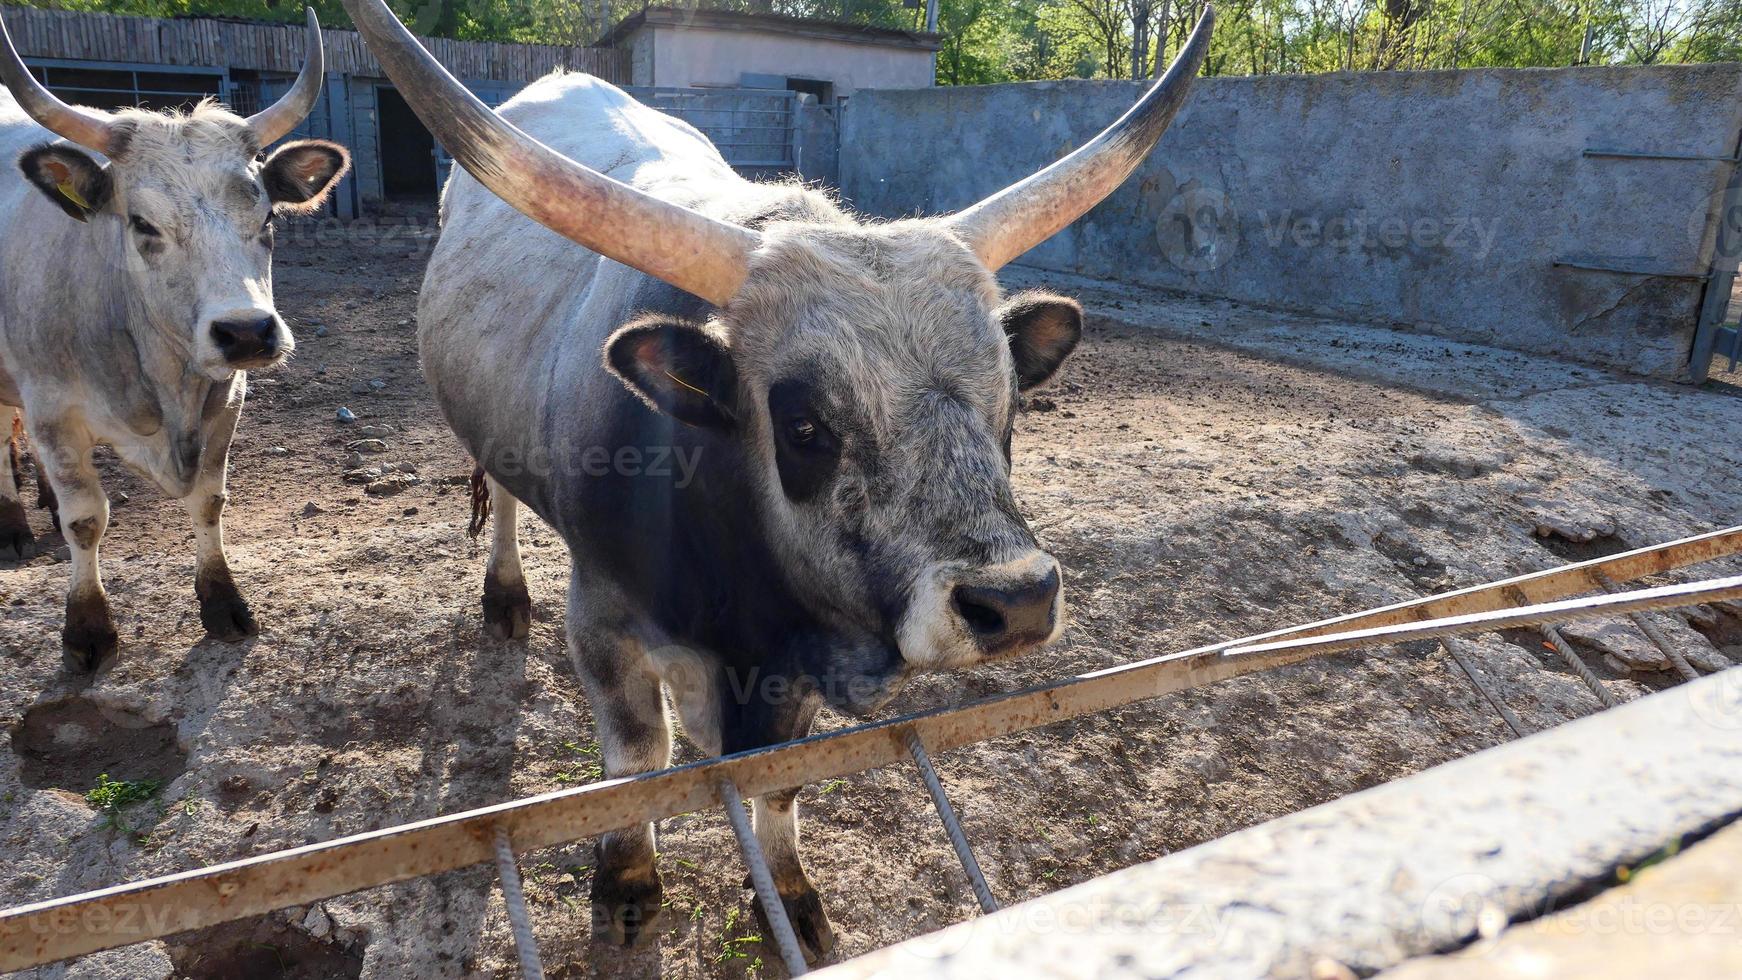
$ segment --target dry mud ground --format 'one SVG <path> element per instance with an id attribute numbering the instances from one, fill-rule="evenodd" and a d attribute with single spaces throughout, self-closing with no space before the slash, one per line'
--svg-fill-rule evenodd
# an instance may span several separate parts
<path id="1" fill-rule="evenodd" d="M 417 371 L 412 316 L 428 238 L 358 229 L 288 234 L 279 254 L 279 299 L 302 344 L 289 367 L 254 380 L 233 460 L 229 558 L 266 631 L 242 645 L 204 640 L 193 596 L 191 536 L 179 509 L 111 462 L 104 471 L 118 501 L 103 558 L 124 649 L 115 672 L 88 684 L 62 674 L 58 639 L 66 564 L 52 552 L 0 575 L 0 904 L 39 900 L 526 796 L 598 778 L 589 713 L 562 645 L 564 546 L 530 519 L 523 533 L 536 619 L 527 643 L 486 642 L 478 613 L 483 553 L 466 538 L 468 461 L 444 426 Z M 1018 424 L 1014 480 L 1039 537 L 1063 560 L 1074 621 L 1057 648 L 1014 662 L 915 683 L 889 711 L 940 706 L 1126 661 L 1723 526 L 1735 520 L 1742 399 L 1420 336 L 1139 293 L 1020 270 L 1012 278 L 1083 295 L 1093 313 L 1083 351 Z M 1440 648 L 1430 645 L 1318 661 L 952 752 L 938 760 L 997 896 L 1013 903 L 1499 743 L 1511 735 Z M 504 908 L 487 869 L 471 869 L 333 899 L 315 906 L 42 969 L 41 977 L 444 977 L 513 975 Z M 632 954 L 588 942 L 588 841 L 528 856 L 524 863 L 538 936 L 552 976 L 749 977 L 781 974 L 773 948 L 758 942 L 732 839 L 716 811 L 666 819 L 659 829 L 668 908 L 658 945 Z M 803 852 L 849 956 L 967 918 L 973 900 L 913 771 L 895 768 L 807 788 Z M 1526 721 L 1542 727 L 1594 711 L 1597 702 L 1537 642 L 1485 637 L 1479 659 Z M 384 462 L 414 464 L 421 482 L 381 497 L 343 481 L 355 429 L 334 421 L 339 406 L 392 429 Z M 1671 674 L 1614 660 L 1642 653 L 1621 625 L 1580 644 L 1591 666 L 1624 698 L 1671 684 Z M 1742 655 L 1728 610 L 1662 621 L 1710 669 Z M 109 815 L 84 800 L 100 776 L 163 782 L 155 797 Z"/>

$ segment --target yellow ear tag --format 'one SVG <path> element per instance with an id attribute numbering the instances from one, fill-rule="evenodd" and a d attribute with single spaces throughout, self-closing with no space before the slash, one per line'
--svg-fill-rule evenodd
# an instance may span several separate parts
<path id="1" fill-rule="evenodd" d="M 57 184 L 57 190 L 66 198 L 78 207 L 83 213 L 77 216 L 82 221 L 86 220 L 84 215 L 95 211 L 68 179 Z"/>

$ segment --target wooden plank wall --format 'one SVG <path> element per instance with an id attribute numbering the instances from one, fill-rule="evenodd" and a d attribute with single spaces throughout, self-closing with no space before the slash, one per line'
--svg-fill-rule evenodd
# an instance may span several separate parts
<path id="1" fill-rule="evenodd" d="M 3 16 L 19 53 L 27 57 L 144 63 L 171 66 L 197 66 L 295 73 L 302 65 L 305 29 L 300 25 L 268 25 L 199 18 L 163 19 L 16 7 L 7 7 Z M 544 45 L 522 45 L 419 38 L 432 54 L 459 79 L 526 83 L 561 67 L 587 73 L 617 84 L 630 84 L 629 52 L 625 50 Z M 354 30 L 323 30 L 327 71 L 356 76 L 382 77 L 382 71 Z"/>

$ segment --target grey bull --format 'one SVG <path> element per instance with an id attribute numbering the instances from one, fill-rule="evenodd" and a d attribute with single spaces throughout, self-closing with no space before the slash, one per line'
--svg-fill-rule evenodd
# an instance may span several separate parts
<path id="1" fill-rule="evenodd" d="M 345 150 L 325 141 L 293 141 L 261 160 L 261 149 L 287 135 L 308 113 L 319 93 L 323 68 L 319 25 L 308 11 L 306 64 L 282 100 L 245 120 L 210 102 L 185 111 L 108 113 L 64 103 L 34 80 L 5 36 L 0 68 L 10 95 L 0 95 L 0 156 L 16 160 L 23 177 L 0 188 L 0 422 L 8 423 L 9 451 L 0 454 L 0 560 L 29 558 L 36 548 L 21 494 L 19 436 L 29 433 L 44 505 L 54 507 L 72 557 L 62 646 L 69 670 L 98 670 L 113 662 L 119 646 L 98 566 L 98 549 L 108 524 L 109 504 L 93 464 L 93 447 L 104 445 L 187 509 L 198 549 L 195 587 L 205 628 L 220 639 L 235 639 L 257 631 L 254 617 L 231 575 L 224 553 L 222 525 L 228 452 L 243 402 L 247 372 L 275 366 L 290 354 L 295 343 L 272 301 L 271 264 L 274 215 L 314 210 L 349 165 Z"/>
<path id="2" fill-rule="evenodd" d="M 732 753 L 804 735 L 822 704 L 859 716 L 880 707 L 914 672 L 958 667 L 1038 649 L 1057 637 L 1064 623 L 1060 565 L 1036 543 L 1010 491 L 1010 442 L 1021 393 L 1047 381 L 1079 341 L 1082 313 L 1074 301 L 1042 293 L 1003 296 L 994 272 L 1095 206 L 1141 163 L 1183 104 L 1209 44 L 1209 10 L 1167 74 L 1120 121 L 1059 163 L 955 215 L 885 223 L 863 222 L 813 188 L 741 179 L 698 131 L 587 75 L 548 76 L 492 113 L 446 73 L 378 0 L 344 0 L 374 54 L 414 109 L 462 166 L 444 190 L 441 231 L 420 296 L 421 362 L 448 421 L 478 463 L 477 520 L 493 505 L 493 545 L 484 583 L 484 621 L 498 637 L 525 636 L 532 613 L 516 542 L 518 508 L 524 503 L 562 535 L 572 556 L 566 622 L 570 651 L 592 706 L 607 773 L 615 777 L 666 767 L 672 754 L 667 691 L 688 736 L 708 753 Z M 592 885 L 595 935 L 616 943 L 648 940 L 662 899 L 649 825 L 604 836 Z M 793 792 L 756 799 L 754 825 L 787 912 L 812 958 L 830 951 L 833 929 L 801 865 Z"/>

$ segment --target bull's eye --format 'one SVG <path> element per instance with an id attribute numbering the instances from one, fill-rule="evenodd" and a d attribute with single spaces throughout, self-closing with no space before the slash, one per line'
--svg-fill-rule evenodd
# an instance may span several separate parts
<path id="1" fill-rule="evenodd" d="M 260 230 L 262 234 L 266 233 L 272 229 L 274 215 L 270 210 L 266 216 Z"/>
<path id="2" fill-rule="evenodd" d="M 803 503 L 817 496 L 832 482 L 840 460 L 842 445 L 840 439 L 816 410 L 815 388 L 803 379 L 789 379 L 771 386 L 769 394 L 769 412 L 775 438 L 776 465 L 782 485 L 789 499 Z"/>
<path id="3" fill-rule="evenodd" d="M 148 238 L 156 238 L 161 237 L 161 231 L 149 222 L 136 214 L 130 214 L 129 219 L 129 226 L 135 233 Z"/>

